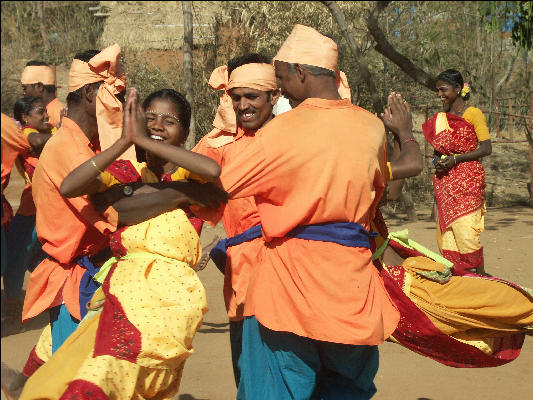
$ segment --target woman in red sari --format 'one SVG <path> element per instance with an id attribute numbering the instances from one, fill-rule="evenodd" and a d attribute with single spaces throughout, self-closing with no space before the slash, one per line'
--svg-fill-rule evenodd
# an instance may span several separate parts
<path id="1" fill-rule="evenodd" d="M 434 164 L 436 171 L 433 180 L 437 211 L 437 233 L 439 249 L 446 258 L 454 263 L 454 273 L 463 274 L 473 270 L 479 274 L 484 274 L 483 248 L 480 242 L 480 235 L 484 228 L 484 214 L 486 210 L 484 197 L 485 175 L 480 159 L 491 154 L 491 142 L 485 118 L 478 108 L 467 106 L 466 101 L 469 97 L 469 86 L 465 84 L 459 71 L 448 69 L 437 76 L 437 91 L 445 110 L 436 114 L 422 125 L 424 136 L 435 150 Z"/>

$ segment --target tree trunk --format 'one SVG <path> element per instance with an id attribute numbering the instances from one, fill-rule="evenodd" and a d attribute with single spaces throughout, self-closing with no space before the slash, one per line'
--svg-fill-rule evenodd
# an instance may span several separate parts
<path id="1" fill-rule="evenodd" d="M 385 35 L 379 26 L 375 13 L 376 13 L 385 8 L 379 4 L 383 2 L 378 2 L 375 9 L 369 13 L 366 22 L 368 30 L 376 42 L 375 50 L 377 51 L 387 58 L 399 67 L 402 71 L 413 79 L 418 83 L 433 91 L 436 91 L 436 77 L 429 74 L 416 65 L 408 58 L 396 50 L 387 39 Z"/>
<path id="2" fill-rule="evenodd" d="M 335 1 L 321 1 L 330 11 L 334 19 L 338 25 L 354 56 L 358 64 L 361 77 L 367 86 L 372 100 L 374 111 L 379 115 L 383 112 L 384 107 L 366 62 L 363 57 L 359 48 L 355 42 L 353 35 L 347 25 L 343 12 Z"/>
<path id="3" fill-rule="evenodd" d="M 185 96 L 191 105 L 192 113 L 191 112 L 190 132 L 184 147 L 189 150 L 194 147 L 196 140 L 196 134 L 193 103 L 194 93 L 193 57 L 193 22 L 192 1 L 182 1 L 184 25 L 183 65 L 183 89 L 185 93 Z"/>
<path id="4" fill-rule="evenodd" d="M 48 38 L 46 34 L 46 31 L 44 23 L 44 1 L 39 1 L 37 5 L 37 9 L 39 20 L 40 33 L 43 41 L 44 51 L 48 51 L 50 47 Z"/>

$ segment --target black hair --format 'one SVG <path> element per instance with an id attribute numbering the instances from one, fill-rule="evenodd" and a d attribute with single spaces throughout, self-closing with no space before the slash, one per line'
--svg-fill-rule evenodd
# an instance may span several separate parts
<path id="1" fill-rule="evenodd" d="M 263 54 L 255 53 L 251 53 L 249 54 L 233 58 L 228 61 L 228 76 L 237 68 L 243 65 L 253 63 L 260 63 L 271 64 L 271 58 Z"/>
<path id="2" fill-rule="evenodd" d="M 462 91 L 464 84 L 464 80 L 462 74 L 458 71 L 454 69 L 447 69 L 439 74 L 437 77 L 437 82 L 438 80 L 446 82 L 455 87 L 459 86 Z M 468 100 L 470 96 L 470 93 L 466 93 L 464 96 L 460 95 L 464 100 Z"/>
<path id="3" fill-rule="evenodd" d="M 47 63 L 43 61 L 37 60 L 31 60 L 27 62 L 25 66 L 46 66 L 50 67 L 51 66 Z M 56 91 L 57 90 L 55 85 L 43 85 L 44 89 L 49 93 L 55 93 Z"/>
<path id="4" fill-rule="evenodd" d="M 30 96 L 28 97 L 23 97 L 19 99 L 15 102 L 14 109 L 14 118 L 23 125 L 25 124 L 22 120 L 22 115 L 28 115 L 33 108 L 34 104 L 38 101 L 41 101 L 41 98 L 37 96 Z"/>
<path id="5" fill-rule="evenodd" d="M 186 98 L 180 93 L 172 89 L 161 89 L 154 92 L 147 96 L 142 105 L 145 111 L 152 101 L 156 99 L 163 99 L 172 101 L 178 109 L 178 116 L 182 125 L 182 127 L 188 130 L 190 128 L 191 112 L 191 108 L 190 104 Z"/>
<path id="6" fill-rule="evenodd" d="M 80 88 L 75 91 L 68 93 L 67 98 L 67 107 L 74 104 L 79 104 L 82 99 L 82 88 Z M 87 62 L 92 58 L 100 52 L 97 50 L 92 49 L 86 51 L 77 53 L 74 58 L 82 61 Z M 97 82 L 90 85 L 100 86 L 101 82 Z"/>
<path id="7" fill-rule="evenodd" d="M 336 73 L 335 71 L 328 69 L 316 66 L 309 65 L 307 64 L 298 64 L 306 68 L 311 75 L 316 76 L 327 76 L 331 78 L 335 79 L 337 78 Z M 288 63 L 289 68 L 289 72 L 293 74 L 295 73 L 295 63 Z"/>

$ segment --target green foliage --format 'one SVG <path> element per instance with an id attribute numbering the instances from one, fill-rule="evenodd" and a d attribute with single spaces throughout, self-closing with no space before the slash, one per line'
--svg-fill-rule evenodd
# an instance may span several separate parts
<path id="1" fill-rule="evenodd" d="M 481 16 L 487 31 L 494 33 L 511 31 L 511 37 L 514 46 L 527 51 L 531 50 L 533 43 L 533 4 L 529 1 L 516 1 L 512 2 L 493 1 L 484 3 Z"/>
<path id="2" fill-rule="evenodd" d="M 512 35 L 513 43 L 518 46 L 522 49 L 528 51 L 532 49 L 533 45 L 533 3 L 530 1 L 520 1 L 518 7 L 518 21 L 514 25 L 512 29 Z"/>

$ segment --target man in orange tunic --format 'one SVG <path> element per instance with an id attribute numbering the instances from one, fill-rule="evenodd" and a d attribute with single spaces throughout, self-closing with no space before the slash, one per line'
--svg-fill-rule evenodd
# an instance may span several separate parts
<path id="1" fill-rule="evenodd" d="M 57 99 L 56 75 L 54 70 L 45 62 L 36 60 L 32 60 L 27 63 L 23 71 L 21 78 L 22 91 L 24 96 L 36 96 L 41 98 L 49 116 L 49 123 L 57 127 L 61 119 L 61 112 L 65 106 Z"/>
<path id="2" fill-rule="evenodd" d="M 5 230 L 11 221 L 13 215 L 11 207 L 4 195 L 4 191 L 8 185 L 11 172 L 19 155 L 29 151 L 31 147 L 26 137 L 22 135 L 20 130 L 15 121 L 2 112 L 1 115 L 1 200 L 2 204 L 1 215 L 2 247 L 2 256 L 1 272 L 3 276 L 7 266 L 7 250 L 5 247 Z"/>
<path id="3" fill-rule="evenodd" d="M 218 162 L 222 168 L 231 164 L 239 165 L 239 148 L 254 141 L 256 132 L 273 118 L 272 110 L 279 96 L 273 67 L 269 58 L 259 54 L 250 54 L 229 60 L 228 65 L 214 69 L 208 85 L 217 90 L 224 90 L 219 108 L 213 123 L 214 129 L 202 138 L 193 151 L 209 156 Z M 263 244 L 260 237 L 228 248 L 227 257 L 220 268 L 224 273 L 224 298 L 230 322 L 230 339 L 233 367 L 236 385 L 240 378 L 238 363 L 241 349 L 244 302 L 250 274 L 253 269 Z M 222 219 L 227 236 L 234 237 L 261 223 L 260 222 L 254 199 L 251 195 L 247 198 L 229 199 L 223 211 Z M 204 208 L 198 213 L 214 225 L 220 220 L 220 212 L 208 217 Z"/>
<path id="4" fill-rule="evenodd" d="M 263 246 L 247 291 L 238 399 L 284 398 L 370 398 L 376 391 L 373 380 L 378 368 L 378 346 L 394 331 L 399 319 L 399 314 L 387 294 L 379 273 L 372 263 L 369 242 L 370 223 L 386 183 L 386 139 L 382 122 L 372 114 L 342 99 L 338 91 L 337 47 L 334 42 L 308 27 L 297 25 L 274 59 L 278 83 L 294 109 L 275 118 L 262 128 L 257 139 L 240 148 L 239 165 L 230 165 L 222 170 L 221 181 L 224 188 L 235 198 L 254 196 L 262 225 Z"/>
<path id="5" fill-rule="evenodd" d="M 5 290 L 8 315 L 19 322 L 22 307 L 22 303 L 20 298 L 25 271 L 31 270 L 44 258 L 35 228 L 35 207 L 32 195 L 31 177 L 26 176 L 26 184 L 21 195 L 19 206 L 7 234 L 7 267 L 4 277 Z M 58 126 L 61 111 L 64 107 L 57 98 L 56 78 L 54 70 L 45 62 L 33 60 L 27 63 L 21 75 L 21 82 L 23 95 L 40 97 L 46 107 L 49 118 L 49 123 L 54 126 Z M 35 154 L 40 153 L 46 141 L 45 135 L 30 134 L 40 139 L 36 141 L 31 141 L 26 150 L 29 153 L 32 149 Z M 17 165 L 22 172 L 22 160 L 18 160 Z M 36 142 L 39 142 L 39 147 L 34 147 Z"/>

